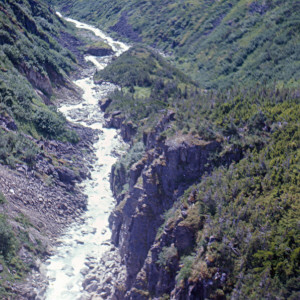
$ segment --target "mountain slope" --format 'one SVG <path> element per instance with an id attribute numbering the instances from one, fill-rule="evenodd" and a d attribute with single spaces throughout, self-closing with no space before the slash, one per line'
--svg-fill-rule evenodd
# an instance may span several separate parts
<path id="1" fill-rule="evenodd" d="M 75 186 L 75 181 L 80 181 L 89 174 L 78 152 L 85 150 L 88 158 L 93 133 L 68 123 L 54 105 L 57 95 L 57 89 L 75 96 L 76 91 L 68 76 L 78 68 L 76 55 L 60 45 L 61 36 L 80 42 L 73 34 L 73 29 L 65 24 L 44 2 L 33 0 L 5 0 L 0 2 L 0 274 L 0 299 L 28 299 L 32 297 L 34 281 L 27 283 L 31 287 L 23 290 L 22 282 L 30 271 L 39 269 L 39 259 L 48 255 L 52 238 L 56 235 L 81 212 L 85 209 L 86 199 Z M 79 157 L 74 163 L 71 159 Z"/>
<path id="2" fill-rule="evenodd" d="M 6 113 L 16 122 L 16 126 L 19 126 L 26 131 L 36 137 L 40 135 L 48 137 L 56 137 L 61 136 L 66 133 L 62 116 L 56 113 L 54 107 L 51 111 L 44 103 L 44 102 L 49 104 L 55 87 L 67 83 L 66 76 L 74 67 L 75 57 L 68 51 L 60 46 L 55 39 L 55 35 L 58 36 L 60 24 L 53 12 L 49 12 L 47 6 L 38 2 L 32 1 L 6 1 L 0 5 L 0 26 L 1 37 L 0 54 L 1 58 L 0 62 L 1 96 L 1 107 L 2 113 Z M 42 124 L 44 118 L 47 124 Z"/>
<path id="3" fill-rule="evenodd" d="M 264 296 L 297 299 L 299 288 L 297 284 L 298 270 L 299 231 L 296 225 L 300 207 L 299 172 L 299 91 L 258 86 L 246 89 L 232 89 L 226 93 L 216 92 L 208 93 L 189 85 L 187 91 L 173 95 L 169 92 L 165 98 L 153 89 L 150 96 L 135 96 L 137 88 L 132 92 L 116 92 L 111 95 L 111 103 L 107 110 L 109 118 L 108 125 L 119 127 L 126 133 L 126 128 L 136 128 L 135 134 L 128 135 L 133 145 L 130 150 L 115 166 L 112 171 L 111 184 L 118 203 L 111 217 L 112 240 L 119 247 L 127 269 L 127 281 L 119 289 L 127 291 L 124 299 L 148 299 L 152 297 L 163 297 L 175 299 L 224 299 L 230 297 L 237 299 L 260 298 Z M 121 81 L 130 78 L 126 75 L 137 68 L 134 63 L 122 70 L 123 60 L 120 56 L 120 68 L 117 69 L 119 58 L 110 69 L 119 70 L 116 77 Z M 166 99 L 160 110 L 155 108 L 156 99 Z M 109 68 L 99 74 L 112 76 Z M 153 110 L 145 110 L 148 104 Z"/>
<path id="4" fill-rule="evenodd" d="M 299 299 L 299 230 L 297 226 L 300 206 L 299 175 L 299 42 L 299 1 L 293 1 L 106 1 L 87 1 L 66 0 L 54 1 L 63 12 L 116 32 L 138 43 L 142 42 L 173 54 L 168 60 L 185 72 L 185 77 L 150 48 L 134 45 L 131 50 L 114 60 L 108 68 L 96 74 L 95 81 L 110 80 L 120 84 L 121 90 L 113 93 L 101 106 L 106 111 L 107 125 L 119 128 L 131 145 L 130 149 L 112 169 L 111 186 L 118 203 L 110 219 L 113 243 L 118 247 L 127 271 L 127 279 L 117 286 L 117 295 L 122 299 L 262 299 Z M 187 75 L 193 76 L 193 82 Z"/>
<path id="5" fill-rule="evenodd" d="M 231 89 L 226 92 L 209 92 L 201 90 L 187 77 L 175 75 L 181 74 L 150 50 L 139 46 L 135 46 L 94 77 L 96 81 L 107 80 L 118 82 L 123 90 L 112 93 L 105 107 L 108 126 L 120 128 L 123 135 L 132 145 L 131 150 L 112 168 L 111 185 L 118 204 L 110 218 L 113 242 L 119 247 L 127 269 L 127 280 L 119 292 L 127 299 L 147 299 L 151 297 L 163 297 L 175 299 L 222 299 L 226 297 L 259 298 L 266 294 L 293 299 L 297 297 L 298 287 L 296 283 L 298 264 L 299 230 L 294 228 L 300 206 L 298 182 L 299 178 L 299 90 L 279 89 L 275 87 L 262 86 L 240 89 Z M 290 232 L 281 238 L 281 232 Z"/>
<path id="6" fill-rule="evenodd" d="M 156 1 L 121 1 L 117 0 L 109 1 L 89 1 L 65 0 L 63 1 L 53 1 L 64 13 L 95 24 L 108 30 L 114 31 L 134 41 L 141 41 L 174 55 L 175 63 L 180 69 L 188 73 L 205 88 L 229 87 L 233 84 L 245 84 L 258 81 L 263 82 L 278 81 L 292 85 L 295 81 L 299 83 L 299 30 L 300 22 L 299 18 L 300 8 L 299 1 L 263 1 L 246 0 L 224 1 L 176 1 L 172 0 Z"/>

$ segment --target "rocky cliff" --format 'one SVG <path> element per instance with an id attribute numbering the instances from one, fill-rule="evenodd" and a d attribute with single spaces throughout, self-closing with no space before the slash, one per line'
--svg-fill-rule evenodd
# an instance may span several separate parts
<path id="1" fill-rule="evenodd" d="M 136 299 L 265 299 L 299 299 L 299 230 L 297 226 L 299 217 L 299 71 L 296 67 L 299 61 L 295 46 L 299 40 L 299 1 L 267 1 L 263 0 L 209 1 L 106 1 L 50 0 L 72 16 L 114 31 L 134 41 L 142 41 L 173 56 L 170 60 L 196 80 L 194 84 L 144 47 L 134 47 L 96 75 L 96 81 L 109 81 L 119 85 L 121 90 L 110 95 L 111 101 L 100 103 L 104 110 L 109 104 L 107 125 L 122 129 L 122 136 L 131 143 L 131 149 L 112 169 L 111 184 L 118 203 L 111 220 L 114 243 L 119 247 L 127 272 L 127 279 L 117 287 L 116 297 Z M 176 112 L 174 122 L 165 113 L 168 109 Z M 166 115 L 156 124 L 162 113 Z"/>
<path id="2" fill-rule="evenodd" d="M 111 175 L 111 184 L 113 192 L 117 198 L 118 204 L 110 217 L 110 226 L 112 230 L 112 241 L 119 248 L 122 259 L 126 266 L 127 276 L 125 284 L 127 293 L 123 296 L 127 299 L 148 299 L 150 293 L 158 296 L 170 292 L 174 287 L 176 273 L 179 268 L 179 262 L 178 255 L 182 255 L 192 248 L 196 239 L 196 234 L 202 219 L 196 216 L 194 221 L 193 214 L 188 214 L 189 206 L 181 207 L 181 214 L 175 222 L 167 226 L 161 234 L 159 229 L 164 222 L 163 216 L 176 202 L 188 187 L 194 183 L 199 181 L 202 176 L 212 170 L 212 165 L 229 163 L 233 160 L 241 159 L 241 153 L 237 151 L 221 158 L 217 162 L 214 156 L 222 150 L 222 142 L 215 140 L 207 141 L 188 135 L 180 135 L 167 138 L 160 135 L 175 119 L 175 112 L 169 111 L 160 120 L 154 129 L 144 134 L 143 139 L 146 151 L 143 157 L 131 167 L 128 179 L 124 169 L 113 169 Z M 167 268 L 158 266 L 159 255 L 164 248 L 175 245 L 177 254 L 168 263 Z M 112 115 L 108 124 L 121 128 L 122 121 L 116 121 Z M 130 184 L 127 192 L 119 193 L 119 184 Z"/>

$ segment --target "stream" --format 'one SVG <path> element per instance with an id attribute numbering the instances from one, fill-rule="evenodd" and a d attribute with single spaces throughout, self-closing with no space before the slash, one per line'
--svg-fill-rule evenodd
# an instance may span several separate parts
<path id="1" fill-rule="evenodd" d="M 91 178 L 84 181 L 80 186 L 88 197 L 88 201 L 87 210 L 82 217 L 82 222 L 71 225 L 61 237 L 58 241 L 58 245 L 55 249 L 54 254 L 45 262 L 44 267 L 49 284 L 42 299 L 53 300 L 63 299 L 68 300 L 83 299 L 85 293 L 82 286 L 85 272 L 90 261 L 97 259 L 110 247 L 110 239 L 111 233 L 108 227 L 108 217 L 113 208 L 114 200 L 110 189 L 109 176 L 112 165 L 116 162 L 117 157 L 116 153 L 120 153 L 126 149 L 126 145 L 122 141 L 116 130 L 104 128 L 104 114 L 100 111 L 98 100 L 106 96 L 111 91 L 117 87 L 110 83 L 104 83 L 100 85 L 94 85 L 92 77 L 86 77 L 74 82 L 84 91 L 83 100 L 80 104 L 72 105 L 63 105 L 58 109 L 71 121 L 98 130 L 99 134 L 99 139 L 94 145 L 94 150 L 97 158 L 91 170 Z M 130 46 L 114 40 L 98 29 L 86 24 L 67 18 L 65 19 L 75 24 L 77 28 L 89 30 L 102 40 L 109 44 L 112 48 L 117 56 L 127 50 Z M 92 62 L 97 69 L 103 69 L 111 60 L 113 56 L 100 57 L 86 56 L 85 59 Z"/>

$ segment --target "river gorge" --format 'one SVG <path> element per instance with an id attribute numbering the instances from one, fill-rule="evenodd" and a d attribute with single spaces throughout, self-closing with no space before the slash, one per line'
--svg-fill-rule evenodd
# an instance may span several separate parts
<path id="1" fill-rule="evenodd" d="M 39 299 L 90 299 L 89 295 L 84 291 L 83 282 L 91 266 L 97 264 L 103 253 L 113 248 L 110 243 L 111 232 L 108 227 L 108 218 L 115 203 L 110 189 L 109 176 L 112 166 L 122 152 L 126 150 L 126 145 L 122 140 L 116 129 L 104 128 L 104 115 L 99 108 L 98 101 L 118 86 L 106 82 L 99 85 L 93 84 L 93 76 L 89 76 L 73 82 L 83 90 L 82 102 L 74 105 L 70 104 L 62 105 L 59 109 L 67 118 L 71 122 L 92 128 L 98 132 L 98 141 L 93 145 L 96 159 L 91 168 L 91 177 L 80 184 L 88 198 L 87 210 L 81 218 L 81 222 L 72 224 L 59 239 L 53 255 L 45 262 L 41 269 L 48 282 L 48 286 L 37 292 Z M 129 48 L 126 44 L 115 41 L 98 29 L 86 24 L 70 19 L 65 19 L 75 24 L 77 28 L 84 29 L 91 31 L 101 40 L 109 44 L 114 51 L 114 55 L 118 56 Z M 93 63 L 98 70 L 104 68 L 111 60 L 113 56 L 97 57 L 88 55 L 85 59 Z"/>
<path id="2" fill-rule="evenodd" d="M 0 299 L 35 300 L 115 300 L 300 299 L 299 271 L 300 253 L 300 179 L 299 174 L 300 150 L 300 47 L 300 2 L 292 0 L 281 1 L 249 0 L 224 1 L 52 0 L 1 0 L 0 5 Z"/>

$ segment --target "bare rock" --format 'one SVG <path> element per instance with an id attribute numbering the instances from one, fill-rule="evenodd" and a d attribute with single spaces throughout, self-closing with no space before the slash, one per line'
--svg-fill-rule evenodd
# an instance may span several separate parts
<path id="1" fill-rule="evenodd" d="M 74 185 L 76 180 L 78 180 L 78 176 L 71 170 L 65 167 L 59 167 L 55 169 L 58 174 L 59 178 L 59 180 L 63 182 L 63 183 L 70 184 Z"/>

